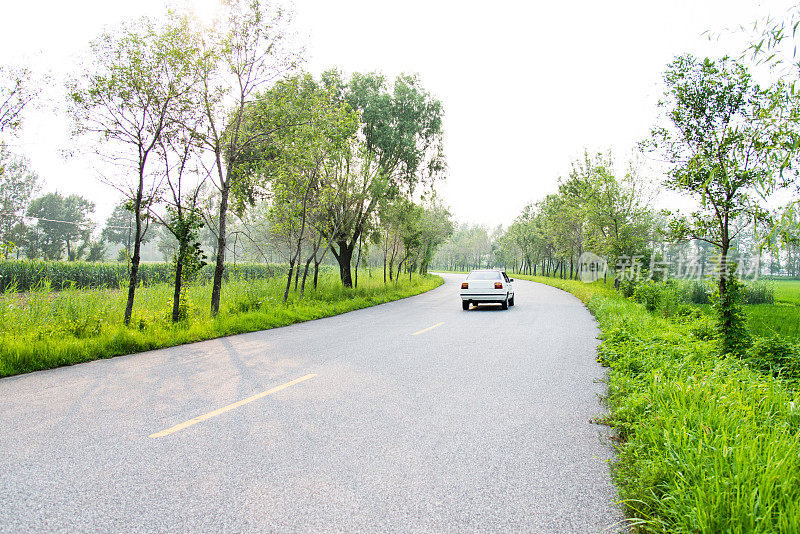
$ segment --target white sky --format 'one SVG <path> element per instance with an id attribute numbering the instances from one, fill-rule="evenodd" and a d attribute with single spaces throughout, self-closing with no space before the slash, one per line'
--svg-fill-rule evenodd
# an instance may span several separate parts
<path id="1" fill-rule="evenodd" d="M 392 77 L 400 72 L 419 73 L 425 86 L 442 101 L 445 111 L 446 154 L 449 167 L 448 179 L 437 189 L 459 220 L 493 225 L 510 223 L 524 205 L 554 191 L 559 176 L 568 173 L 570 161 L 586 149 L 611 150 L 625 158 L 639 140 L 645 137 L 656 118 L 662 71 L 674 56 L 688 52 L 701 56 L 738 55 L 742 49 L 740 35 L 727 33 L 721 41 L 710 41 L 701 34 L 747 24 L 766 14 L 780 15 L 797 0 L 709 0 L 639 1 L 478 2 L 430 0 L 380 1 L 376 0 L 287 0 L 293 6 L 297 30 L 303 36 L 309 58 L 307 69 L 316 74 L 335 65 L 346 72 L 379 70 Z M 115 0 L 29 0 L 4 6 L 0 48 L 0 64 L 29 64 L 35 71 L 52 73 L 45 96 L 53 101 L 27 114 L 23 133 L 9 144 L 25 154 L 50 190 L 81 194 L 97 202 L 97 219 L 103 222 L 118 197 L 115 192 L 100 183 L 89 156 L 66 159 L 60 155 L 70 144 L 69 123 L 63 113 L 63 74 L 74 70 L 76 60 L 103 27 L 137 15 L 163 13 L 164 0 L 119 1 Z M 215 0 L 193 0 L 201 12 L 209 9 Z"/>

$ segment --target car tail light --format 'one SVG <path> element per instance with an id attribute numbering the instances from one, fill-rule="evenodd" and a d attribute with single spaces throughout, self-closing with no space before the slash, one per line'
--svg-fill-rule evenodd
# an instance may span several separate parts
<path id="1" fill-rule="evenodd" d="M 503 287 L 503 286 L 502 282 L 495 282 L 494 287 L 496 289 L 502 289 Z"/>
<path id="2" fill-rule="evenodd" d="M 461 289 L 468 289 L 468 284 L 467 282 L 463 282 L 461 285 Z"/>

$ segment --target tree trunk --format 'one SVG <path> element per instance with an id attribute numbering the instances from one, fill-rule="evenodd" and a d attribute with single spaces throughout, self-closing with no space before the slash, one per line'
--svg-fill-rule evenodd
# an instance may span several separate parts
<path id="1" fill-rule="evenodd" d="M 294 267 L 295 263 L 295 259 L 293 257 L 290 261 L 290 263 L 287 278 L 286 286 L 283 298 L 283 302 L 287 302 L 289 292 L 291 285 L 293 274 Z"/>
<path id="2" fill-rule="evenodd" d="M 131 266 L 126 306 L 124 316 L 124 323 L 127 327 L 130 324 L 136 288 L 138 281 L 138 271 L 140 260 L 141 239 L 142 233 L 141 207 L 144 187 L 144 167 L 140 164 L 140 176 L 134 206 L 135 227 L 134 246 L 133 254 L 131 258 Z"/>
<path id="3" fill-rule="evenodd" d="M 312 255 L 307 261 L 305 265 L 302 282 L 301 287 L 301 296 L 304 292 L 305 286 L 308 273 L 310 264 L 311 264 L 313 257 Z"/>
<path id="4" fill-rule="evenodd" d="M 183 254 L 180 250 L 177 258 L 176 265 L 174 288 L 173 300 L 172 321 L 177 323 L 180 319 L 180 298 L 182 287 Z"/>
<path id="5" fill-rule="evenodd" d="M 318 285 L 318 278 L 319 268 L 320 262 L 319 262 L 314 261 L 314 265 L 313 286 L 315 290 L 317 289 Z"/>
<path id="6" fill-rule="evenodd" d="M 352 256 L 355 244 L 355 239 L 352 243 L 348 244 L 346 240 L 342 240 L 337 242 L 339 249 L 338 253 L 334 247 L 330 247 L 339 265 L 340 273 L 340 278 L 344 287 L 349 288 L 353 287 L 351 272 L 351 266 Z"/>
<path id="7" fill-rule="evenodd" d="M 298 267 L 295 273 L 294 285 L 294 289 L 296 293 L 297 292 L 299 280 L 300 271 L 299 264 L 300 260 L 300 256 L 298 252 L 297 257 L 297 259 Z"/>
<path id="8" fill-rule="evenodd" d="M 211 301 L 211 313 L 212 317 L 218 316 L 220 302 L 222 279 L 223 279 L 226 243 L 226 220 L 228 205 L 228 198 L 230 186 L 230 175 L 222 184 L 221 191 L 219 212 L 217 250 L 216 261 L 213 281 Z"/>
<path id="9" fill-rule="evenodd" d="M 358 272 L 360 264 L 361 255 L 362 249 L 362 241 L 360 238 L 358 241 L 358 249 L 357 258 L 355 266 L 354 287 L 357 288 L 358 286 Z"/>

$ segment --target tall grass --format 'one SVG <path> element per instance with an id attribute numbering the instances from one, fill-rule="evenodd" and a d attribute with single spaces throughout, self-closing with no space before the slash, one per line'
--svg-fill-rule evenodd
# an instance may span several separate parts
<path id="1" fill-rule="evenodd" d="M 35 261 L 0 260 L 0 291 L 32 291 L 45 284 L 52 290 L 99 288 L 118 288 L 122 285 L 126 285 L 129 277 L 128 267 L 125 263 L 73 262 L 35 260 Z M 226 266 L 225 275 L 226 279 L 244 279 L 248 280 L 274 277 L 284 272 L 284 266 L 272 264 L 240 264 Z M 139 270 L 140 285 L 150 285 L 171 282 L 174 278 L 174 266 L 170 263 L 141 263 Z M 213 265 L 206 265 L 198 276 L 202 280 L 210 280 L 213 275 Z"/>
<path id="2" fill-rule="evenodd" d="M 619 455 L 611 470 L 634 530 L 644 532 L 797 532 L 800 527 L 800 397 L 794 382 L 751 368 L 752 363 L 738 358 L 719 358 L 713 331 L 708 328 L 708 317 L 698 312 L 670 315 L 648 312 L 643 305 L 625 298 L 599 284 L 584 284 L 574 281 L 534 278 L 534 280 L 570 291 L 583 300 L 599 322 L 603 340 L 599 349 L 599 360 L 609 367 L 606 422 L 615 429 Z"/>
<path id="3" fill-rule="evenodd" d="M 279 278 L 248 280 L 238 279 L 224 285 L 220 315 L 211 318 L 209 307 L 211 288 L 209 283 L 194 283 L 187 288 L 188 318 L 180 323 L 171 323 L 172 287 L 166 284 L 146 286 L 138 291 L 130 328 L 122 325 L 125 291 L 105 289 L 79 290 L 72 287 L 55 293 L 46 283 L 25 294 L 7 292 L 0 297 L 0 376 L 5 376 L 245 332 L 276 327 L 350 311 L 424 292 L 442 283 L 441 277 L 418 277 L 384 285 L 381 277 L 360 273 L 358 289 L 344 289 L 336 274 L 327 270 L 321 273 L 318 291 L 307 288 L 304 296 L 292 292 L 286 304 L 282 300 L 285 279 Z"/>

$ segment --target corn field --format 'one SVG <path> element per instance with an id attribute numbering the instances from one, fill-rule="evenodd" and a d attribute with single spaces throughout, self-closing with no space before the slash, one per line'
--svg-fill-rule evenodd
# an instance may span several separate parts
<path id="1" fill-rule="evenodd" d="M 116 289 L 127 285 L 129 276 L 127 265 L 123 263 L 75 262 L 58 262 L 38 260 L 36 261 L 0 261 L 0 291 L 5 292 L 24 292 L 47 286 L 52 290 L 110 288 Z M 238 264 L 227 266 L 225 271 L 226 279 L 249 280 L 272 278 L 284 273 L 285 267 L 274 264 Z M 163 263 L 142 263 L 139 268 L 139 276 L 140 285 L 151 285 L 161 283 L 171 283 L 174 279 L 174 264 Z M 197 277 L 202 281 L 210 280 L 213 276 L 213 265 L 206 265 Z"/>

